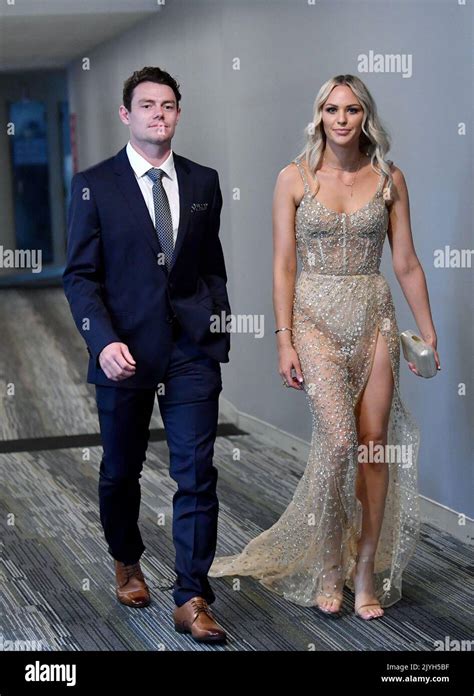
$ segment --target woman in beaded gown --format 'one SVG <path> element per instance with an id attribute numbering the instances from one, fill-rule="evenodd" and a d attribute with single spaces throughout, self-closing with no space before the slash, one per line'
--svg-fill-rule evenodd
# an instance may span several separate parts
<path id="1" fill-rule="evenodd" d="M 307 146 L 299 156 L 278 175 L 274 200 L 274 300 L 279 356 L 279 371 L 286 386 L 305 391 L 312 417 L 312 438 L 307 466 L 289 505 L 273 526 L 249 542 L 239 554 L 215 558 L 209 576 L 248 575 L 258 579 L 267 588 L 300 605 L 317 606 L 328 615 L 340 612 L 344 583 L 355 592 L 355 614 L 364 619 L 377 618 L 401 597 L 402 574 L 415 547 L 418 531 L 417 461 L 420 431 L 401 399 L 399 384 L 399 331 L 390 289 L 379 269 L 385 237 L 389 237 L 395 272 L 424 340 L 432 345 L 440 369 L 424 274 L 413 247 L 406 188 L 402 172 L 384 157 L 388 149 L 388 137 L 380 123 L 372 97 L 359 77 L 340 75 L 323 84 L 316 99 L 313 122 L 307 129 Z M 296 254 L 302 269 L 296 282 Z"/>

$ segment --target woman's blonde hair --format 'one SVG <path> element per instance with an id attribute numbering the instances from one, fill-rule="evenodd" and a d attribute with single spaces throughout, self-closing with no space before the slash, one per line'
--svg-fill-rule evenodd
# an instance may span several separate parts
<path id="1" fill-rule="evenodd" d="M 389 199 L 393 181 L 390 167 L 393 161 L 384 159 L 390 148 L 390 139 L 378 116 L 376 105 L 369 91 L 363 81 L 356 76 L 348 74 L 333 77 L 322 85 L 315 99 L 313 113 L 313 121 L 305 128 L 306 144 L 297 158 L 305 159 L 307 166 L 316 181 L 316 189 L 313 194 L 315 196 L 320 186 L 317 173 L 326 145 L 326 138 L 322 121 L 322 108 L 334 87 L 341 85 L 347 85 L 353 92 L 361 104 L 364 114 L 359 144 L 360 151 L 370 156 L 373 169 L 379 174 L 383 172 L 388 178 L 385 197 Z"/>

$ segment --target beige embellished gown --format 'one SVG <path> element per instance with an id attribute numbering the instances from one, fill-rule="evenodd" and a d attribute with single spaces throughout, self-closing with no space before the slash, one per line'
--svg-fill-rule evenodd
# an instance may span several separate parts
<path id="1" fill-rule="evenodd" d="M 383 524 L 375 561 L 375 590 L 381 605 L 387 607 L 401 599 L 402 572 L 415 548 L 419 525 L 417 486 L 417 462 L 420 437 L 418 427 L 402 401 L 399 388 L 399 333 L 390 289 L 379 269 L 389 216 L 383 193 L 384 174 L 380 179 L 376 193 L 370 201 L 352 214 L 338 213 L 329 209 L 313 198 L 302 164 L 295 159 L 304 183 L 304 194 L 296 212 L 295 229 L 301 272 L 296 282 L 293 307 L 293 343 L 300 360 L 306 395 L 312 416 L 312 439 L 306 468 L 289 505 L 273 526 L 251 540 L 238 555 L 215 558 L 209 573 L 210 577 L 246 575 L 256 578 L 266 587 L 300 605 L 315 606 L 318 595 L 330 596 L 334 588 L 340 592 L 344 583 L 354 590 L 351 578 L 361 529 L 362 509 L 354 491 L 358 462 L 358 441 L 354 410 L 370 373 L 378 331 L 382 334 L 388 347 L 394 379 L 394 387 L 388 429 L 388 446 L 385 457 L 389 467 L 389 482 Z"/>

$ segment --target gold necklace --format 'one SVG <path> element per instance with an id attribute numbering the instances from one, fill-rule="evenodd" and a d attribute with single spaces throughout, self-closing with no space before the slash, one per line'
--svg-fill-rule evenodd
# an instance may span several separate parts
<path id="1" fill-rule="evenodd" d="M 347 184 L 344 181 L 340 180 L 345 186 L 350 187 L 350 197 L 354 196 L 353 195 L 353 186 L 356 180 L 358 172 L 360 168 L 360 164 L 362 156 L 360 153 L 358 161 L 358 166 L 356 171 L 355 176 L 351 183 Z M 326 163 L 326 165 L 334 169 L 337 169 L 345 172 L 349 171 L 341 167 L 337 167 L 333 165 L 329 164 L 325 158 L 323 158 L 323 163 Z"/>

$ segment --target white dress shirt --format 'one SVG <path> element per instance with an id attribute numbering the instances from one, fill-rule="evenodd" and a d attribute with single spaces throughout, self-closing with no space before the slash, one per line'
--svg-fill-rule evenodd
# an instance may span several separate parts
<path id="1" fill-rule="evenodd" d="M 126 148 L 126 152 L 131 166 L 133 170 L 154 226 L 155 224 L 155 219 L 153 195 L 152 191 L 153 187 L 153 182 L 146 173 L 150 168 L 155 167 L 135 150 L 129 140 Z M 158 168 L 163 170 L 165 174 L 162 178 L 163 185 L 169 202 L 172 220 L 173 230 L 173 242 L 176 243 L 179 224 L 179 190 L 177 177 L 174 164 L 173 151 L 171 150 L 169 156 Z"/>

